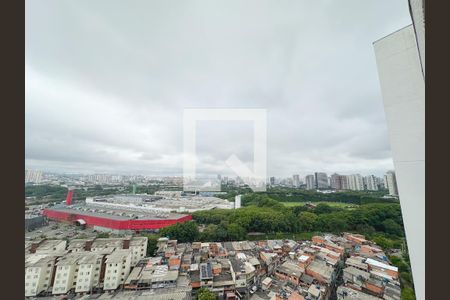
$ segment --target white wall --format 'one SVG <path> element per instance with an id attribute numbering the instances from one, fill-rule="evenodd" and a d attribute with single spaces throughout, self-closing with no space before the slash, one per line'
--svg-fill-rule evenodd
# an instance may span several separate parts
<path id="1" fill-rule="evenodd" d="M 425 86 L 413 26 L 410 25 L 374 43 L 376 59 L 390 138 L 391 148 L 394 161 L 398 190 L 406 232 L 417 299 L 420 300 L 425 299 L 425 160 Z"/>

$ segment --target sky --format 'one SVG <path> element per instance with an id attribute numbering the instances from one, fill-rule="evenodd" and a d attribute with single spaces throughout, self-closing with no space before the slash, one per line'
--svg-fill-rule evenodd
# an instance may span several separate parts
<path id="1" fill-rule="evenodd" d="M 26 0 L 25 168 L 54 172 L 162 175 L 181 175 L 183 170 L 183 110 L 189 108 L 252 108 L 265 109 L 267 113 L 267 176 L 305 175 L 314 172 L 351 174 L 356 173 L 382 175 L 393 166 L 373 46 L 373 42 L 411 23 L 407 0 L 283 1 L 190 1 L 45 0 L 36 1 Z M 203 121 L 198 123 L 196 132 L 197 170 L 200 174 L 234 175 L 224 162 L 233 153 L 251 169 L 253 158 L 253 124 L 248 121 Z"/>

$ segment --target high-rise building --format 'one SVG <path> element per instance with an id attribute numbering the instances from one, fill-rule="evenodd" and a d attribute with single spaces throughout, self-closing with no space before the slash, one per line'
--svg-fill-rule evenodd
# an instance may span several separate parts
<path id="1" fill-rule="evenodd" d="M 293 175 L 293 186 L 295 187 L 299 187 L 300 185 L 300 176 L 298 174 L 294 174 L 296 175 Z"/>
<path id="2" fill-rule="evenodd" d="M 315 187 L 318 189 L 324 189 L 328 188 L 328 178 L 326 173 L 320 172 L 315 172 L 314 177 L 315 175 Z"/>
<path id="3" fill-rule="evenodd" d="M 42 172 L 37 170 L 25 170 L 25 183 L 40 183 L 42 179 Z"/>
<path id="4" fill-rule="evenodd" d="M 306 189 L 311 190 L 316 188 L 315 181 L 315 176 L 313 175 L 308 175 L 305 177 Z"/>
<path id="5" fill-rule="evenodd" d="M 425 27 L 424 0 L 409 0 L 409 7 L 413 24 L 396 31 L 381 39 L 374 42 L 375 54 L 390 140 L 391 148 L 396 174 L 396 178 L 404 223 L 416 295 L 417 300 L 425 300 Z"/>
<path id="6" fill-rule="evenodd" d="M 336 173 L 335 173 L 330 176 L 330 184 L 331 188 L 338 190 L 343 190 L 348 189 L 347 180 L 347 176 L 345 175 L 340 175 Z"/>
<path id="7" fill-rule="evenodd" d="M 234 208 L 236 209 L 241 208 L 241 195 L 237 195 L 235 196 L 235 200 L 234 204 L 235 204 Z"/>
<path id="8" fill-rule="evenodd" d="M 365 189 L 368 190 L 372 191 L 376 191 L 379 189 L 378 182 L 377 178 L 373 175 L 369 175 L 369 176 L 364 177 L 365 185 Z"/>
<path id="9" fill-rule="evenodd" d="M 270 184 L 271 186 L 275 185 L 275 177 L 270 177 Z"/>
<path id="10" fill-rule="evenodd" d="M 353 174 L 347 176 L 348 182 L 348 189 L 357 191 L 364 190 L 363 178 L 362 177 L 360 174 Z"/>
<path id="11" fill-rule="evenodd" d="M 386 184 L 389 191 L 389 195 L 396 196 L 398 196 L 398 192 L 396 176 L 394 171 L 388 171 L 385 176 L 385 184 Z"/>

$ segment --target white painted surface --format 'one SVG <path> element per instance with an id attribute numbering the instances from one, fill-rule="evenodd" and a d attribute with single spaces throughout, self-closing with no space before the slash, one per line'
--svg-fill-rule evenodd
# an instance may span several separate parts
<path id="1" fill-rule="evenodd" d="M 399 194 L 408 244 L 417 300 L 425 299 L 425 160 L 425 85 L 413 26 L 410 25 L 374 43 L 379 76 L 387 120 Z"/>

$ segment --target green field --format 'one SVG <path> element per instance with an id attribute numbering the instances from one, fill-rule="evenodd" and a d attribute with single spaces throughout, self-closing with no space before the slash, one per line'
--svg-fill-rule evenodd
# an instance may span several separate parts
<path id="1" fill-rule="evenodd" d="M 348 208 L 358 207 L 360 205 L 356 204 L 347 203 L 335 202 L 324 201 L 321 201 L 317 202 L 312 202 L 312 204 L 316 205 L 320 203 L 326 204 L 333 207 Z M 303 206 L 308 202 L 279 202 L 288 207 L 300 206 Z"/>

